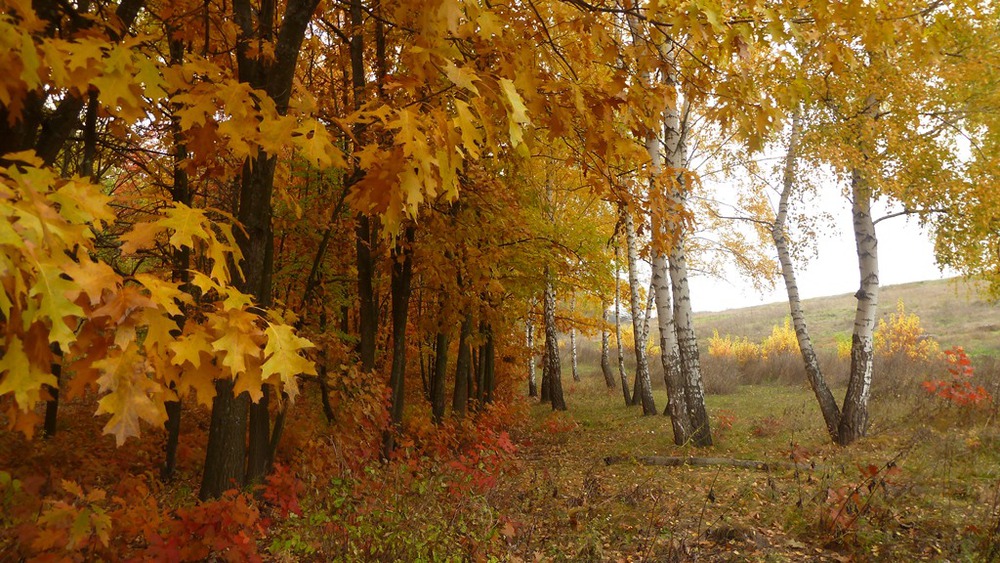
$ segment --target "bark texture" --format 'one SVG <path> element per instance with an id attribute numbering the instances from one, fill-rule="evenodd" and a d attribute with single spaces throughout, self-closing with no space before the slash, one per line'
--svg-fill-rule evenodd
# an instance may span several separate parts
<path id="1" fill-rule="evenodd" d="M 645 342 L 641 340 L 643 333 L 643 305 L 640 298 L 637 268 L 638 258 L 635 229 L 631 213 L 626 210 L 624 214 L 629 272 L 629 279 L 630 299 L 633 329 L 635 337 L 634 351 L 637 365 L 636 372 L 637 385 L 643 410 L 643 415 L 648 416 L 658 414 L 652 394 L 648 363 L 648 359 L 645 348 Z"/>
<path id="2" fill-rule="evenodd" d="M 528 352 L 528 358 L 527 362 L 528 374 L 529 397 L 538 397 L 538 389 L 536 373 L 536 368 L 534 350 L 534 330 L 533 321 L 530 308 L 525 320 L 526 340 L 526 345 Z"/>
<path id="3" fill-rule="evenodd" d="M 852 338 L 851 361 L 851 371 L 838 430 L 838 444 L 848 445 L 866 434 L 868 427 L 868 403 L 873 375 L 874 340 L 873 336 L 876 319 L 879 290 L 879 276 L 876 232 L 871 214 L 871 189 L 860 170 L 854 169 L 852 173 L 852 209 L 856 247 L 860 274 L 860 288 L 856 294 L 857 305 Z"/>
<path id="4" fill-rule="evenodd" d="M 625 405 L 630 407 L 631 403 L 631 397 L 629 389 L 627 374 L 624 361 L 624 352 L 622 340 L 621 321 L 621 308 L 619 270 L 618 266 L 620 263 L 620 247 L 616 240 L 615 251 L 615 328 L 617 352 L 617 360 L 618 368 Z"/>
<path id="5" fill-rule="evenodd" d="M 546 281 L 544 297 L 545 341 L 546 351 L 546 365 L 548 373 L 549 387 L 549 394 L 553 410 L 567 410 L 561 383 L 561 370 L 558 346 L 557 331 L 555 320 L 555 292 L 550 271 L 546 265 L 545 272 Z"/>
<path id="6" fill-rule="evenodd" d="M 455 384 L 453 395 L 452 408 L 453 415 L 458 418 L 464 417 L 467 411 L 469 388 L 469 374 L 471 367 L 471 346 L 470 342 L 473 326 L 473 320 L 470 313 L 466 313 L 462 320 L 456 361 Z"/>
<path id="7" fill-rule="evenodd" d="M 412 276 L 412 245 L 414 238 L 414 227 L 410 226 L 405 229 L 393 252 L 391 279 L 392 325 L 392 359 L 389 383 L 391 394 L 390 417 L 391 427 L 385 432 L 383 442 L 383 456 L 387 458 L 394 448 L 394 437 L 402 420 L 405 392 L 405 371 L 407 358 L 406 349 L 406 331 Z"/>
<path id="8" fill-rule="evenodd" d="M 840 418 L 840 412 L 835 399 L 826 382 L 820 367 L 816 353 L 810 338 L 799 293 L 794 266 L 791 257 L 786 227 L 790 196 L 795 184 L 797 150 L 800 126 L 798 114 L 793 116 L 792 129 L 783 174 L 783 185 L 777 212 L 771 233 L 778 257 L 789 303 L 790 314 L 809 383 L 818 401 L 828 433 L 836 442 Z"/>
<path id="9" fill-rule="evenodd" d="M 609 389 L 613 389 L 616 385 L 614 376 L 610 360 L 610 334 L 606 327 L 607 317 L 606 319 L 607 301 L 601 301 L 602 318 L 601 339 L 601 365 L 602 373 L 604 377 L 606 385 Z"/>

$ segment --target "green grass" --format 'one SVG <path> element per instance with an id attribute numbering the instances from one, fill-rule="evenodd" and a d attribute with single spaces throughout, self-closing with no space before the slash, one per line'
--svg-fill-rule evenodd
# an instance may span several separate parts
<path id="1" fill-rule="evenodd" d="M 496 494 L 497 512 L 510 519 L 518 533 L 510 538 L 506 558 L 568 560 L 662 560 L 797 561 L 805 559 L 926 560 L 980 561 L 985 558 L 999 514 L 993 500 L 1000 490 L 1000 430 L 987 410 L 965 412 L 921 395 L 872 402 L 873 433 L 846 449 L 830 444 L 810 390 L 797 386 L 744 386 L 729 395 L 707 397 L 716 445 L 708 449 L 673 445 L 668 417 L 642 417 L 638 407 L 624 407 L 619 390 L 606 390 L 598 377 L 585 377 L 583 382 L 566 384 L 569 413 L 554 413 L 543 405 L 533 406 L 529 445 Z M 634 463 L 604 464 L 605 456 L 699 456 L 788 462 L 792 453 L 816 469 L 759 471 L 732 467 L 656 467 Z M 657 404 L 662 410 L 666 397 L 657 390 Z"/>

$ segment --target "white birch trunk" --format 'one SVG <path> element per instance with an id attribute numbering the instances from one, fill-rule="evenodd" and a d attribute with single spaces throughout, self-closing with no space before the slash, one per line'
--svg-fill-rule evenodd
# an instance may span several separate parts
<path id="1" fill-rule="evenodd" d="M 627 374 L 624 361 L 624 353 L 620 317 L 621 309 L 619 269 L 620 259 L 620 246 L 619 241 L 615 241 L 615 333 L 616 337 L 618 368 L 625 403 L 626 407 L 631 405 L 631 399 L 629 390 Z"/>
<path id="2" fill-rule="evenodd" d="M 577 382 L 581 380 L 579 376 L 576 332 L 575 326 L 571 326 L 570 333 L 571 355 L 571 363 L 573 380 Z M 571 317 L 575 310 L 576 299 L 574 294 L 571 298 Z"/>
<path id="3" fill-rule="evenodd" d="M 700 369 L 700 360 L 697 340 L 693 327 L 693 318 L 685 257 L 682 240 L 678 240 L 669 258 L 669 268 L 672 285 L 674 318 L 687 411 L 691 426 L 691 439 L 693 444 L 700 447 L 712 445 L 710 423 L 707 412 Z"/>
<path id="4" fill-rule="evenodd" d="M 771 234 L 777 252 L 788 299 L 791 317 L 808 380 L 820 406 L 828 432 L 837 441 L 840 411 L 821 371 L 816 353 L 811 342 L 797 285 L 796 276 L 788 245 L 786 227 L 790 196 L 795 184 L 795 171 L 800 128 L 799 116 L 797 112 L 793 117 L 791 134 L 784 169 L 782 190 L 776 215 Z"/>
<path id="5" fill-rule="evenodd" d="M 657 413 L 652 393 L 645 343 L 640 341 L 643 332 L 642 321 L 642 306 L 639 293 L 639 287 L 637 267 L 638 263 L 638 255 L 635 228 L 630 210 L 625 210 L 624 215 L 625 222 L 629 276 L 630 301 L 635 344 L 634 349 L 637 364 L 636 375 L 640 392 L 638 400 L 642 403 L 643 415 L 653 415 Z M 638 399 L 633 396 L 633 405 Z"/>
<path id="6" fill-rule="evenodd" d="M 610 362 L 610 333 L 606 326 L 607 320 L 606 316 L 607 303 L 603 298 L 601 304 L 602 316 L 601 339 L 601 368 L 606 384 L 609 389 L 613 389 L 616 385 Z"/>
<path id="7" fill-rule="evenodd" d="M 854 229 L 860 276 L 860 288 L 856 294 L 857 304 L 852 340 L 851 361 L 851 372 L 839 426 L 838 441 L 839 445 L 847 445 L 866 434 L 868 426 L 868 404 L 873 374 L 873 336 L 877 311 L 879 288 L 879 276 L 876 232 L 871 214 L 872 191 L 861 170 L 855 168 L 852 172 L 852 209 Z"/>
<path id="8" fill-rule="evenodd" d="M 526 330 L 526 344 L 528 351 L 528 371 L 529 397 L 537 397 L 538 393 L 534 347 L 534 335 L 532 315 L 532 308 L 529 303 L 529 309 L 525 320 Z"/>
<path id="9" fill-rule="evenodd" d="M 545 272 L 546 285 L 544 296 L 544 308 L 546 343 L 546 351 L 549 374 L 549 392 L 553 410 L 567 410 L 561 383 L 561 370 L 555 319 L 555 293 L 550 270 L 546 265 Z"/>

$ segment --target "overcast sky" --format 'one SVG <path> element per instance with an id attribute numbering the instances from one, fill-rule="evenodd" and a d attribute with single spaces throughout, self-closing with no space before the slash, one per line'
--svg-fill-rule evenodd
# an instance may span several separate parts
<path id="1" fill-rule="evenodd" d="M 860 282 L 849 207 L 846 198 L 835 198 L 824 203 L 826 210 L 832 214 L 836 223 L 835 232 L 823 232 L 818 248 L 818 255 L 797 273 L 800 294 L 806 298 L 857 292 Z M 919 227 L 915 219 L 899 217 L 880 222 L 876 226 L 878 241 L 880 279 L 883 286 L 909 282 L 957 276 L 955 271 L 941 272 L 934 262 L 932 243 L 928 234 Z M 715 311 L 775 302 L 786 301 L 787 297 L 780 281 L 774 290 L 763 295 L 734 275 L 727 280 L 715 280 L 694 276 L 691 281 L 692 304 L 695 311 Z M 886 207 L 880 204 L 873 214 L 876 218 L 886 213 Z"/>

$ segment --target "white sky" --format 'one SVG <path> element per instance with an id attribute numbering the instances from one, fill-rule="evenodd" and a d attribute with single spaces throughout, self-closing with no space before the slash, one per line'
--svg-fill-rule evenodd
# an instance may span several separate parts
<path id="1" fill-rule="evenodd" d="M 798 284 L 802 298 L 808 298 L 856 292 L 860 282 L 849 205 L 845 197 L 823 201 L 825 209 L 833 215 L 836 225 L 835 232 L 823 232 L 819 241 L 817 256 L 797 272 Z M 879 222 L 876 226 L 878 241 L 880 281 L 883 286 L 918 281 L 957 276 L 955 271 L 941 272 L 934 261 L 932 243 L 928 233 L 921 229 L 914 218 L 898 217 Z M 716 311 L 787 300 L 783 285 L 780 281 L 773 291 L 762 295 L 733 273 L 727 281 L 696 277 L 691 278 L 692 305 L 695 311 Z M 877 205 L 872 214 L 876 219 L 887 212 L 885 205 Z"/>

